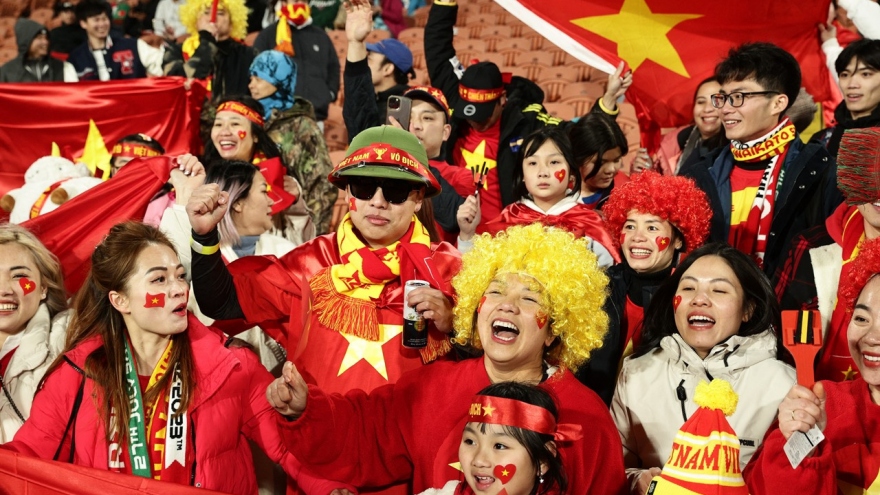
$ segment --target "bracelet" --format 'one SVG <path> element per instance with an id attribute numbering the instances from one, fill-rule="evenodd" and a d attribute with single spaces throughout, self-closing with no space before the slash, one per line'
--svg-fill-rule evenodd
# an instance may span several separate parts
<path id="1" fill-rule="evenodd" d="M 619 108 L 617 108 L 613 111 L 606 108 L 603 102 L 603 98 L 598 99 L 598 104 L 601 110 L 605 113 L 609 115 L 616 115 L 620 112 Z"/>
<path id="2" fill-rule="evenodd" d="M 436 0 L 432 3 L 444 6 L 453 6 L 457 5 L 457 1 L 455 0 Z"/>
<path id="3" fill-rule="evenodd" d="M 218 252 L 220 247 L 219 243 L 215 245 L 211 246 L 204 246 L 192 238 L 191 239 L 191 246 L 192 250 L 200 254 L 205 255 L 211 255 Z"/>

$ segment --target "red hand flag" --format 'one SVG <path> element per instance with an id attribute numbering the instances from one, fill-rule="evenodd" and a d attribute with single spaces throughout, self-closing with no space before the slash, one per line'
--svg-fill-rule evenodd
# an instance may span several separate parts
<path id="1" fill-rule="evenodd" d="M 605 72 L 612 73 L 619 62 L 624 59 L 633 71 L 633 84 L 625 97 L 636 106 L 643 132 L 653 122 L 655 127 L 674 127 L 692 122 L 692 98 L 698 82 L 713 74 L 715 65 L 725 57 L 730 48 L 746 42 L 764 41 L 773 43 L 791 52 L 800 63 L 804 86 L 817 102 L 831 99 L 829 80 L 816 28 L 827 16 L 828 0 L 805 0 L 793 8 L 791 3 L 744 0 L 734 5 L 719 1 L 671 0 L 568 0 L 562 10 L 557 3 L 543 0 L 496 0 L 500 5 L 576 58 Z"/>

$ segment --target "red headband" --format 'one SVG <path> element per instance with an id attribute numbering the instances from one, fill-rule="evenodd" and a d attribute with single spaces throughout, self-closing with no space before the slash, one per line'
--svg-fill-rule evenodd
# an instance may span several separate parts
<path id="1" fill-rule="evenodd" d="M 581 426 L 573 424 L 557 424 L 551 412 L 545 408 L 516 400 L 491 396 L 476 395 L 472 401 L 468 417 L 468 422 L 503 425 L 529 430 L 541 434 L 552 435 L 556 441 L 574 441 L 582 438 Z"/>
<path id="2" fill-rule="evenodd" d="M 478 89 L 468 88 L 460 84 L 459 85 L 459 95 L 464 100 L 471 103 L 481 103 L 493 101 L 499 98 L 503 94 L 504 88 L 502 87 L 491 89 Z"/>
<path id="3" fill-rule="evenodd" d="M 218 106 L 217 111 L 218 113 L 222 111 L 230 111 L 243 116 L 253 123 L 261 127 L 264 125 L 263 117 L 249 107 L 237 101 L 226 101 Z"/>
<path id="4" fill-rule="evenodd" d="M 372 144 L 354 151 L 350 154 L 335 167 L 334 172 L 338 171 L 348 166 L 362 162 L 372 164 L 388 164 L 403 167 L 411 170 L 420 176 L 424 176 L 423 170 L 424 166 L 414 157 L 410 153 L 387 144 Z"/>
<path id="5" fill-rule="evenodd" d="M 119 143 L 112 148 L 112 155 L 118 157 L 130 157 L 134 158 L 141 157 L 149 157 L 160 156 L 161 152 L 141 144 Z"/>

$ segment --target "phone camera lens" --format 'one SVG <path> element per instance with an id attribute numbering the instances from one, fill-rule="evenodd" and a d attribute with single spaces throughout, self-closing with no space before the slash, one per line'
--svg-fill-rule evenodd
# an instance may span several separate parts
<path id="1" fill-rule="evenodd" d="M 389 101 L 389 108 L 394 109 L 396 109 L 395 110 L 400 108 L 400 100 L 397 98 L 391 98 Z"/>

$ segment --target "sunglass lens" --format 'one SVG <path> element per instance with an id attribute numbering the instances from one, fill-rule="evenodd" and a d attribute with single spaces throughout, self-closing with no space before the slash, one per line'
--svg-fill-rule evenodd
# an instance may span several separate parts
<path id="1" fill-rule="evenodd" d="M 376 181 L 368 180 L 357 180 L 355 181 L 350 181 L 349 186 L 351 194 L 356 198 L 362 200 L 370 200 L 374 195 L 379 185 Z"/>

